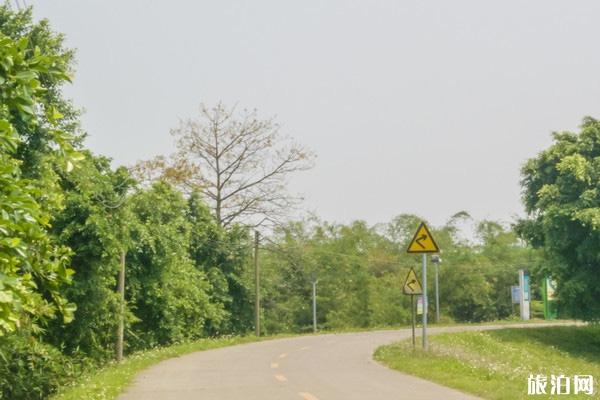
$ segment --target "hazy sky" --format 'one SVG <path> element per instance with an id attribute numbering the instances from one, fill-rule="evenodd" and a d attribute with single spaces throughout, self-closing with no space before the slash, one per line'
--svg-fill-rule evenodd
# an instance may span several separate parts
<path id="1" fill-rule="evenodd" d="M 180 119 L 196 115 L 199 102 L 210 104 L 220 101 L 258 110 L 263 117 L 276 116 L 284 132 L 315 151 L 318 157 L 315 169 L 292 178 L 290 188 L 305 195 L 306 207 L 328 220 L 343 222 L 362 218 L 371 223 L 383 222 L 402 212 L 416 213 L 439 225 L 458 210 L 468 210 L 474 217 L 507 220 L 522 212 L 518 171 L 525 160 L 551 144 L 550 131 L 576 129 L 584 115 L 600 117 L 599 1 L 383 1 L 152 1 L 30 0 L 37 18 L 48 17 L 56 30 L 66 33 L 68 46 L 78 48 L 78 70 L 74 84 L 65 92 L 86 110 L 82 124 L 89 134 L 88 145 L 96 152 L 112 157 L 116 164 L 131 164 L 138 160 L 169 153 L 173 148 L 169 131 Z"/>

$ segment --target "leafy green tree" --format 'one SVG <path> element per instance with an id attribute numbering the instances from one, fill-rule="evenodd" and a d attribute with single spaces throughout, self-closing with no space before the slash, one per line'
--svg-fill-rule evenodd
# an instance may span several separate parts
<path id="1" fill-rule="evenodd" d="M 263 295 L 265 305 L 266 327 L 271 330 L 312 330 L 311 293 L 311 283 L 314 273 L 318 281 L 318 317 L 320 325 L 333 328 L 365 327 L 377 324 L 386 325 L 405 320 L 407 312 L 403 310 L 407 301 L 398 295 L 394 301 L 388 302 L 393 296 L 394 286 L 400 294 L 401 280 L 398 276 L 407 273 L 397 265 L 397 251 L 391 242 L 361 221 L 348 225 L 332 225 L 318 221 L 293 222 L 277 233 L 273 241 L 266 249 L 263 265 L 265 288 Z M 382 287 L 391 282 L 396 282 L 392 287 Z M 392 316 L 391 320 L 384 319 Z"/>
<path id="2" fill-rule="evenodd" d="M 212 303 L 210 298 L 211 286 L 205 273 L 195 268 L 189 254 L 190 233 L 191 225 L 186 218 L 187 205 L 181 194 L 166 184 L 158 182 L 149 189 L 138 192 L 131 200 L 131 210 L 137 221 L 131 233 L 131 244 L 127 256 L 127 279 L 126 289 L 127 299 L 138 321 L 131 325 L 130 335 L 132 339 L 130 343 L 132 348 L 142 348 L 171 343 L 202 337 L 208 320 L 217 325 L 225 315 L 222 305 Z"/>
<path id="3" fill-rule="evenodd" d="M 510 286 L 518 284 L 518 270 L 522 268 L 533 270 L 538 263 L 539 255 L 537 251 L 525 245 L 523 241 L 519 239 L 515 231 L 507 228 L 496 222 L 485 220 L 477 223 L 477 234 L 482 244 L 477 249 L 481 257 L 485 276 L 491 287 L 490 297 L 493 301 L 494 319 L 501 319 L 509 317 L 513 312 L 513 306 L 511 301 Z"/>
<path id="4" fill-rule="evenodd" d="M 432 232 L 443 250 L 442 257 L 443 261 L 440 267 L 440 292 L 442 313 L 450 316 L 457 321 L 475 322 L 507 318 L 514 314 L 510 296 L 510 286 L 517 283 L 518 269 L 532 265 L 533 252 L 520 241 L 514 232 L 498 222 L 485 220 L 474 223 L 476 239 L 474 243 L 462 239 L 456 227 L 456 217 L 464 220 L 465 214 L 459 213 L 452 217 L 446 225 Z M 428 282 L 433 282 L 431 275 Z M 434 268 L 429 268 L 430 274 Z"/>
<path id="5" fill-rule="evenodd" d="M 557 293 L 561 309 L 578 318 L 589 320 L 600 320 L 600 121 L 587 116 L 583 121 L 579 133 L 563 132 L 553 134 L 554 143 L 526 163 L 522 170 L 523 201 L 529 218 L 520 222 L 518 226 L 519 233 L 534 246 L 543 249 L 546 261 L 541 267 L 541 273 L 549 274 L 558 281 Z"/>
<path id="6" fill-rule="evenodd" d="M 249 262 L 251 244 L 249 240 L 247 228 L 234 224 L 227 229 L 223 228 L 212 214 L 207 204 L 201 199 L 201 195 L 197 192 L 193 192 L 188 200 L 188 207 L 186 217 L 191 226 L 189 250 L 190 256 L 196 268 L 205 274 L 211 284 L 210 292 L 211 302 L 222 306 L 226 314 L 219 320 L 208 320 L 206 326 L 206 333 L 211 335 L 236 332 L 245 332 L 251 329 L 254 323 L 253 310 L 253 287 Z"/>
<path id="7" fill-rule="evenodd" d="M 52 219 L 52 212 L 63 207 L 56 170 L 64 169 L 69 170 L 78 156 L 74 148 L 74 139 L 65 128 L 69 123 L 69 116 L 62 113 L 56 92 L 69 78 L 70 55 L 59 50 L 61 38 L 51 33 L 45 22 L 32 24 L 30 12 L 13 13 L 8 6 L 0 6 L 0 248 L 0 335 L 15 330 L 26 316 L 35 320 L 54 316 L 57 310 L 62 313 L 65 321 L 71 320 L 73 307 L 62 294 L 62 286 L 70 281 L 71 271 L 68 267 L 69 249 L 53 242 L 48 232 Z"/>
<path id="8" fill-rule="evenodd" d="M 414 235 L 414 233 L 419 225 L 423 220 L 422 218 L 413 214 L 401 214 L 391 219 L 393 220 L 385 225 L 384 233 L 387 237 L 405 251 Z"/>
<path id="9" fill-rule="evenodd" d="M 401 268 L 397 272 L 389 273 L 371 280 L 369 289 L 370 293 L 369 300 L 370 326 L 387 326 L 405 324 L 409 324 L 411 321 L 410 296 L 406 296 L 402 294 L 402 289 L 408 270 L 405 268 Z"/>
<path id="10" fill-rule="evenodd" d="M 312 324 L 311 316 L 309 291 L 311 274 L 317 270 L 315 261 L 311 258 L 313 254 L 311 239 L 312 232 L 305 221 L 297 221 L 277 229 L 274 236 L 265 240 L 265 244 L 261 249 L 261 296 L 263 300 L 263 327 L 266 332 L 289 332 L 307 330 L 309 325 Z M 323 308 L 319 307 L 319 316 L 323 317 Z M 323 282 L 321 274 L 317 277 Z"/>
<path id="11" fill-rule="evenodd" d="M 56 320 L 50 325 L 46 337 L 69 352 L 80 351 L 96 359 L 107 359 L 114 353 L 114 349 L 119 309 L 119 299 L 115 290 L 121 252 L 129 247 L 129 230 L 136 223 L 128 207 L 128 193 L 135 184 L 124 167 L 113 171 L 107 158 L 94 156 L 88 152 L 84 152 L 85 158 L 79 162 L 76 168 L 68 174 L 63 174 L 61 178 L 65 208 L 56 215 L 52 230 L 59 242 L 73 250 L 71 265 L 75 272 L 72 285 L 65 290 L 66 296 L 77 305 L 74 321 L 65 325 Z"/>

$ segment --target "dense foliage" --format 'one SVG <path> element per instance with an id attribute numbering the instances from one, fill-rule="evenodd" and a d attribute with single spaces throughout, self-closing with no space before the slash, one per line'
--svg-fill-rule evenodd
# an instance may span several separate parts
<path id="1" fill-rule="evenodd" d="M 308 330 L 312 325 L 311 282 L 315 277 L 318 281 L 318 319 L 321 326 L 327 328 L 368 327 L 410 323 L 410 297 L 401 295 L 404 280 L 411 266 L 420 275 L 420 256 L 406 254 L 406 248 L 421 219 L 417 216 L 403 214 L 387 224 L 371 227 L 360 221 L 347 225 L 333 225 L 316 221 L 294 223 L 281 230 L 265 245 L 263 289 L 266 329 L 270 332 Z M 487 221 L 476 223 L 476 241 L 472 242 L 462 239 L 456 225 L 457 219 L 469 217 L 462 212 L 438 229 L 433 229 L 432 233 L 443 250 L 443 261 L 440 267 L 440 282 L 441 312 L 445 319 L 474 322 L 506 318 L 514 314 L 510 296 L 510 286 L 517 284 L 517 269 L 531 263 L 535 255 L 522 245 L 514 233 L 498 223 Z M 429 294 L 433 293 L 434 269 L 431 263 L 428 272 Z M 433 313 L 434 302 L 430 300 L 430 308 Z"/>
<path id="2" fill-rule="evenodd" d="M 547 149 L 528 161 L 522 171 L 523 200 L 530 218 L 519 223 L 519 232 L 534 246 L 544 249 L 546 262 L 540 269 L 540 273 L 548 274 L 555 278 L 558 284 L 557 292 L 561 308 L 576 317 L 591 320 L 600 319 L 600 170 L 600 121 L 590 118 L 584 118 L 580 133 L 563 132 L 554 134 L 554 143 Z"/>
<path id="3" fill-rule="evenodd" d="M 133 219 L 124 204 L 127 192 L 133 183 L 124 168 L 112 172 L 109 159 L 94 156 L 85 151 L 85 157 L 75 169 L 62 177 L 62 183 L 65 208 L 55 215 L 52 231 L 59 242 L 72 249 L 71 267 L 75 272 L 72 283 L 65 291 L 67 297 L 77 305 L 74 321 L 66 325 L 59 321 L 53 321 L 46 337 L 57 345 L 64 347 L 69 352 L 80 351 L 97 359 L 107 358 L 112 354 L 117 326 L 118 297 L 115 291 L 120 252 L 127 243 L 127 231 Z"/>
<path id="4" fill-rule="evenodd" d="M 186 217 L 187 205 L 181 194 L 175 191 L 165 184 L 158 183 L 148 190 L 137 194 L 131 200 L 131 210 L 138 224 L 132 233 L 132 243 L 128 253 L 127 266 L 128 276 L 126 288 L 128 302 L 135 311 L 136 320 L 132 326 L 131 333 L 138 348 L 145 348 L 204 336 L 204 326 L 209 319 L 216 325 L 223 319 L 223 304 L 212 302 L 209 294 L 211 285 L 205 273 L 194 266 L 189 254 L 189 249 L 191 225 Z"/>
<path id="5" fill-rule="evenodd" d="M 58 309 L 66 321 L 71 320 L 73 306 L 68 303 L 61 290 L 63 284 L 69 282 L 72 271 L 67 268 L 69 249 L 54 242 L 48 232 L 53 212 L 61 207 L 61 195 L 57 184 L 58 178 L 53 168 L 71 168 L 73 159 L 77 156 L 72 147 L 71 138 L 62 128 L 60 120 L 64 117 L 52 95 L 53 90 L 68 78 L 68 57 L 56 49 L 44 24 L 33 26 L 28 22 L 28 14 L 13 15 L 6 6 L 1 6 L 0 14 L 0 235 L 0 335 L 14 331 L 27 317 L 35 320 L 52 317 Z"/>
<path id="6" fill-rule="evenodd" d="M 43 342 L 31 335 L 26 330 L 17 334 L 13 334 L 0 337 L 0 399 L 25 399 L 29 400 L 46 398 L 48 393 L 52 391 L 58 386 L 68 384 L 81 374 L 82 364 L 63 354 L 56 348 Z"/>

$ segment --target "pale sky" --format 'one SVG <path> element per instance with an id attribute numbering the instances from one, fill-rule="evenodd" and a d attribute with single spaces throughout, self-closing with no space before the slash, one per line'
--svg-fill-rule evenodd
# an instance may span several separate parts
<path id="1" fill-rule="evenodd" d="M 305 207 L 328 221 L 347 222 L 360 218 L 372 223 L 389 221 L 394 215 L 406 212 L 418 214 L 439 225 L 455 212 L 465 209 L 475 217 L 509 221 L 521 212 L 519 171 L 522 164 L 551 143 L 551 131 L 576 130 L 585 114 L 600 118 L 599 1 L 494 1 L 340 1 L 203 1 L 29 0 L 37 18 L 47 17 L 55 29 L 66 34 L 68 45 L 77 49 L 78 67 L 74 84 L 65 91 L 77 106 L 85 108 L 82 125 L 89 135 L 87 145 L 95 152 L 112 157 L 116 166 L 172 152 L 173 146 L 169 131 L 180 119 L 195 116 L 199 103 L 213 104 L 220 100 L 230 105 L 257 109 L 264 118 L 275 116 L 286 133 L 318 154 L 315 168 L 291 178 L 290 189 L 306 196 Z"/>

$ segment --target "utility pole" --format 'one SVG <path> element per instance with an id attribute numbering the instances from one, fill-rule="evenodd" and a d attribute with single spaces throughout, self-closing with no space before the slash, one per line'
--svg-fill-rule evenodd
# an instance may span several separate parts
<path id="1" fill-rule="evenodd" d="M 412 345 L 413 351 L 415 350 L 416 346 L 415 329 L 416 321 L 416 312 L 414 302 L 414 296 L 416 295 L 410 295 L 411 299 L 411 303 L 412 329 Z"/>
<path id="2" fill-rule="evenodd" d="M 431 261 L 435 266 L 435 286 L 436 308 L 436 324 L 439 323 L 440 316 L 439 295 L 439 290 L 438 267 L 442 260 L 439 256 L 440 255 L 432 255 L 431 257 Z"/>
<path id="3" fill-rule="evenodd" d="M 428 300 L 427 291 L 427 257 L 424 252 L 422 255 L 422 284 L 423 293 L 422 295 L 423 299 L 422 332 L 422 344 L 423 350 L 428 350 L 427 329 Z"/>
<path id="4" fill-rule="evenodd" d="M 255 231 L 254 256 L 255 278 L 255 334 L 257 337 L 260 336 L 260 282 L 258 256 L 259 232 Z"/>
<path id="5" fill-rule="evenodd" d="M 119 311 L 119 316 L 117 336 L 117 344 L 116 348 L 117 356 L 117 361 L 121 362 L 123 358 L 124 334 L 124 314 L 125 306 L 124 308 L 125 298 L 125 261 L 126 253 L 122 249 L 120 257 L 120 268 L 118 280 Z"/>
<path id="6" fill-rule="evenodd" d="M 435 286 L 436 306 L 436 324 L 440 323 L 439 322 L 440 317 L 439 302 L 439 287 L 438 270 L 439 264 L 435 262 Z"/>
<path id="7" fill-rule="evenodd" d="M 125 297 L 125 267 L 128 238 L 127 231 L 124 221 L 123 208 L 127 199 L 126 192 L 122 197 L 115 202 L 110 202 L 105 199 L 101 199 L 101 204 L 109 210 L 114 210 L 118 209 L 122 211 L 112 215 L 118 222 L 118 226 L 121 232 L 118 237 L 122 247 L 120 253 L 120 265 L 117 284 L 118 310 L 117 323 L 116 358 L 119 363 L 123 360 L 124 340 Z"/>
<path id="8" fill-rule="evenodd" d="M 317 293 L 316 291 L 317 285 L 317 281 L 316 277 L 315 277 L 312 282 L 312 300 L 313 305 L 312 309 L 313 313 L 313 333 L 317 333 L 317 313 L 316 315 L 317 309 L 317 304 L 316 297 Z"/>

